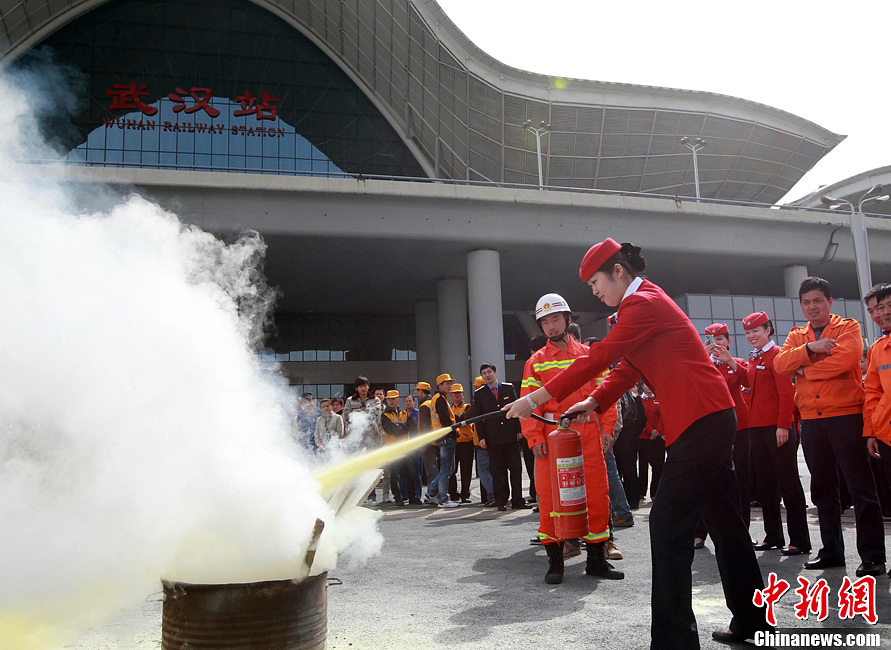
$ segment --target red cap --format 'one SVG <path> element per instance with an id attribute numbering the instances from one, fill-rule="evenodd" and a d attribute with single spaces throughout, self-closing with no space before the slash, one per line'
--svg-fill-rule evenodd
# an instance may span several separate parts
<path id="1" fill-rule="evenodd" d="M 750 330 L 756 327 L 767 324 L 770 319 L 769 318 L 766 312 L 762 311 L 753 313 L 743 319 L 742 322 L 745 330 Z"/>
<path id="2" fill-rule="evenodd" d="M 591 247 L 584 256 L 580 267 L 579 274 L 582 281 L 587 282 L 595 272 L 597 272 L 610 258 L 621 250 L 621 244 L 610 238 L 606 238 L 605 240 Z"/>
<path id="3" fill-rule="evenodd" d="M 705 334 L 714 336 L 721 335 L 725 335 L 729 336 L 729 329 L 727 324 L 723 323 L 713 323 L 704 329 Z"/>

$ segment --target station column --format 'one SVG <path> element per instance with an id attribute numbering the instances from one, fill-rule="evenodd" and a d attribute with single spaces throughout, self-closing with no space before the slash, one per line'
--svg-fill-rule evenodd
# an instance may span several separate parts
<path id="1" fill-rule="evenodd" d="M 463 384 L 467 392 L 470 378 L 468 358 L 469 352 L 468 334 L 467 287 L 465 278 L 447 277 L 438 282 L 439 321 L 439 358 L 440 364 L 436 374 L 448 373 L 457 381 Z M 431 387 L 435 389 L 431 380 Z"/>
<path id="2" fill-rule="evenodd" d="M 415 317 L 417 364 L 417 374 L 416 381 L 426 381 L 432 385 L 439 371 L 439 322 L 437 301 L 431 300 L 424 300 L 415 303 Z"/>
<path id="3" fill-rule="evenodd" d="M 485 249 L 469 252 L 467 261 L 470 326 L 471 371 L 473 378 L 477 376 L 479 367 L 483 362 L 493 363 L 497 368 L 501 379 L 506 380 L 501 279 L 500 262 L 500 255 L 498 251 Z"/>
<path id="4" fill-rule="evenodd" d="M 808 269 L 805 265 L 793 265 L 784 268 L 784 285 L 786 297 L 798 298 L 798 292 L 802 281 L 809 276 Z"/>

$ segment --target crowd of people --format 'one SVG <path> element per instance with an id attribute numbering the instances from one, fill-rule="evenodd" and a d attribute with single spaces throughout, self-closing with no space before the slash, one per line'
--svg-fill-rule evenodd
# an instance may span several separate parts
<path id="1" fill-rule="evenodd" d="M 864 298 L 869 314 L 885 334 L 866 350 L 859 322 L 832 314 L 832 289 L 826 280 L 810 276 L 800 285 L 799 300 L 807 325 L 794 328 L 780 344 L 769 313 L 758 311 L 741 320 L 751 350 L 745 358 L 731 356 L 731 327 L 717 322 L 699 332 L 663 291 L 640 276 L 646 265 L 639 248 L 607 240 L 588 251 L 579 273 L 597 298 L 616 308 L 607 337 L 584 340 L 565 300 L 556 293 L 541 297 L 534 313 L 542 333 L 532 340 L 519 395 L 512 384 L 499 381 L 496 364 L 482 363 L 471 396 L 445 372 L 432 385 L 419 380 L 412 395 L 372 388 L 366 377 L 356 378 L 354 394 L 346 400 L 323 400 L 317 410 L 311 395 L 304 395 L 298 417 L 301 427 L 313 426 L 311 447 L 320 451 L 361 424 L 368 448 L 442 429 L 443 436 L 386 467 L 379 503 L 455 508 L 472 502 L 472 476 L 479 478 L 479 504 L 502 511 L 538 506 L 540 531 L 532 543 L 543 544 L 548 558 L 547 584 L 562 583 L 565 557 L 587 550 L 585 574 L 605 579 L 624 578 L 607 560 L 621 559 L 612 530 L 635 525 L 633 513 L 649 495 L 654 500 L 649 518 L 653 572 L 653 647 L 699 647 L 691 604 L 690 549 L 703 548 L 711 536 L 732 618 L 729 628 L 712 633 L 720 641 L 739 642 L 766 628 L 763 611 L 752 604 L 752 595 L 764 587 L 755 552 L 777 551 L 786 556 L 811 554 L 812 539 L 797 458 L 801 446 L 810 476 L 811 499 L 818 513 L 820 549 L 802 565 L 808 571 L 845 566 L 841 513 L 853 505 L 860 576 L 880 576 L 886 572 L 883 517 L 891 513 L 891 284 L 876 284 Z M 578 539 L 564 539 L 556 530 L 547 439 L 548 424 L 568 412 L 581 435 L 587 532 Z M 751 507 L 761 507 L 763 532 L 752 530 Z M 524 460 L 531 489 L 528 504 L 522 493 Z M 500 411 L 504 413 L 463 425 L 473 417 Z"/>

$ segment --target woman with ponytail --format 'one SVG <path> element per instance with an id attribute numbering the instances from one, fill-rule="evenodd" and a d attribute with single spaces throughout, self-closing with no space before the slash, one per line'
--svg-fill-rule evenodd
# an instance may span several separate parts
<path id="1" fill-rule="evenodd" d="M 713 632 L 714 639 L 731 643 L 752 638 L 757 631 L 768 629 L 764 610 L 753 605 L 753 595 L 765 586 L 741 512 L 731 453 L 736 427 L 734 404 L 723 377 L 708 356 L 691 321 L 659 287 L 640 276 L 647 267 L 639 247 L 608 239 L 592 247 L 584 257 L 578 274 L 607 306 L 618 306 L 616 323 L 598 345 L 540 388 L 510 405 L 507 416 L 525 418 L 540 404 L 550 399 L 561 400 L 618 361 L 617 365 L 588 398 L 569 409 L 580 418 L 608 409 L 640 378 L 652 388 L 660 403 L 667 455 L 657 496 L 654 500 L 649 519 L 652 557 L 652 600 L 651 648 L 700 648 L 692 602 L 693 533 L 701 515 L 713 539 L 727 605 L 733 616 L 729 629 Z"/>

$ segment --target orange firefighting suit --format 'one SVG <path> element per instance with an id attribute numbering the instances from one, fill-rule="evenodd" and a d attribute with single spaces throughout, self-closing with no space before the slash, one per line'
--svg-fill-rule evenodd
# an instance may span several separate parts
<path id="1" fill-rule="evenodd" d="M 599 425 L 593 416 L 588 423 L 581 425 L 572 424 L 572 428 L 581 432 L 588 515 L 588 533 L 582 540 L 586 542 L 602 542 L 609 538 L 610 507 L 608 482 L 601 438 L 601 431 L 612 435 L 617 416 L 615 407 L 604 408 L 604 413 L 599 416 Z M 576 358 L 587 355 L 588 348 L 569 336 L 566 350 L 561 350 L 550 341 L 530 357 L 525 366 L 521 388 L 521 399 L 546 383 L 564 369 L 570 366 Z M 545 544 L 563 541 L 556 536 L 554 520 L 551 514 L 553 507 L 550 462 L 548 456 L 544 459 L 535 458 L 535 479 L 540 516 L 539 537 Z M 586 398 L 602 380 L 602 376 L 585 385 L 562 401 L 551 400 L 537 407 L 536 414 L 555 421 L 564 412 L 576 403 Z M 522 421 L 522 430 L 530 448 L 546 442 L 547 434 L 555 429 L 556 425 L 547 425 L 530 418 Z"/>

